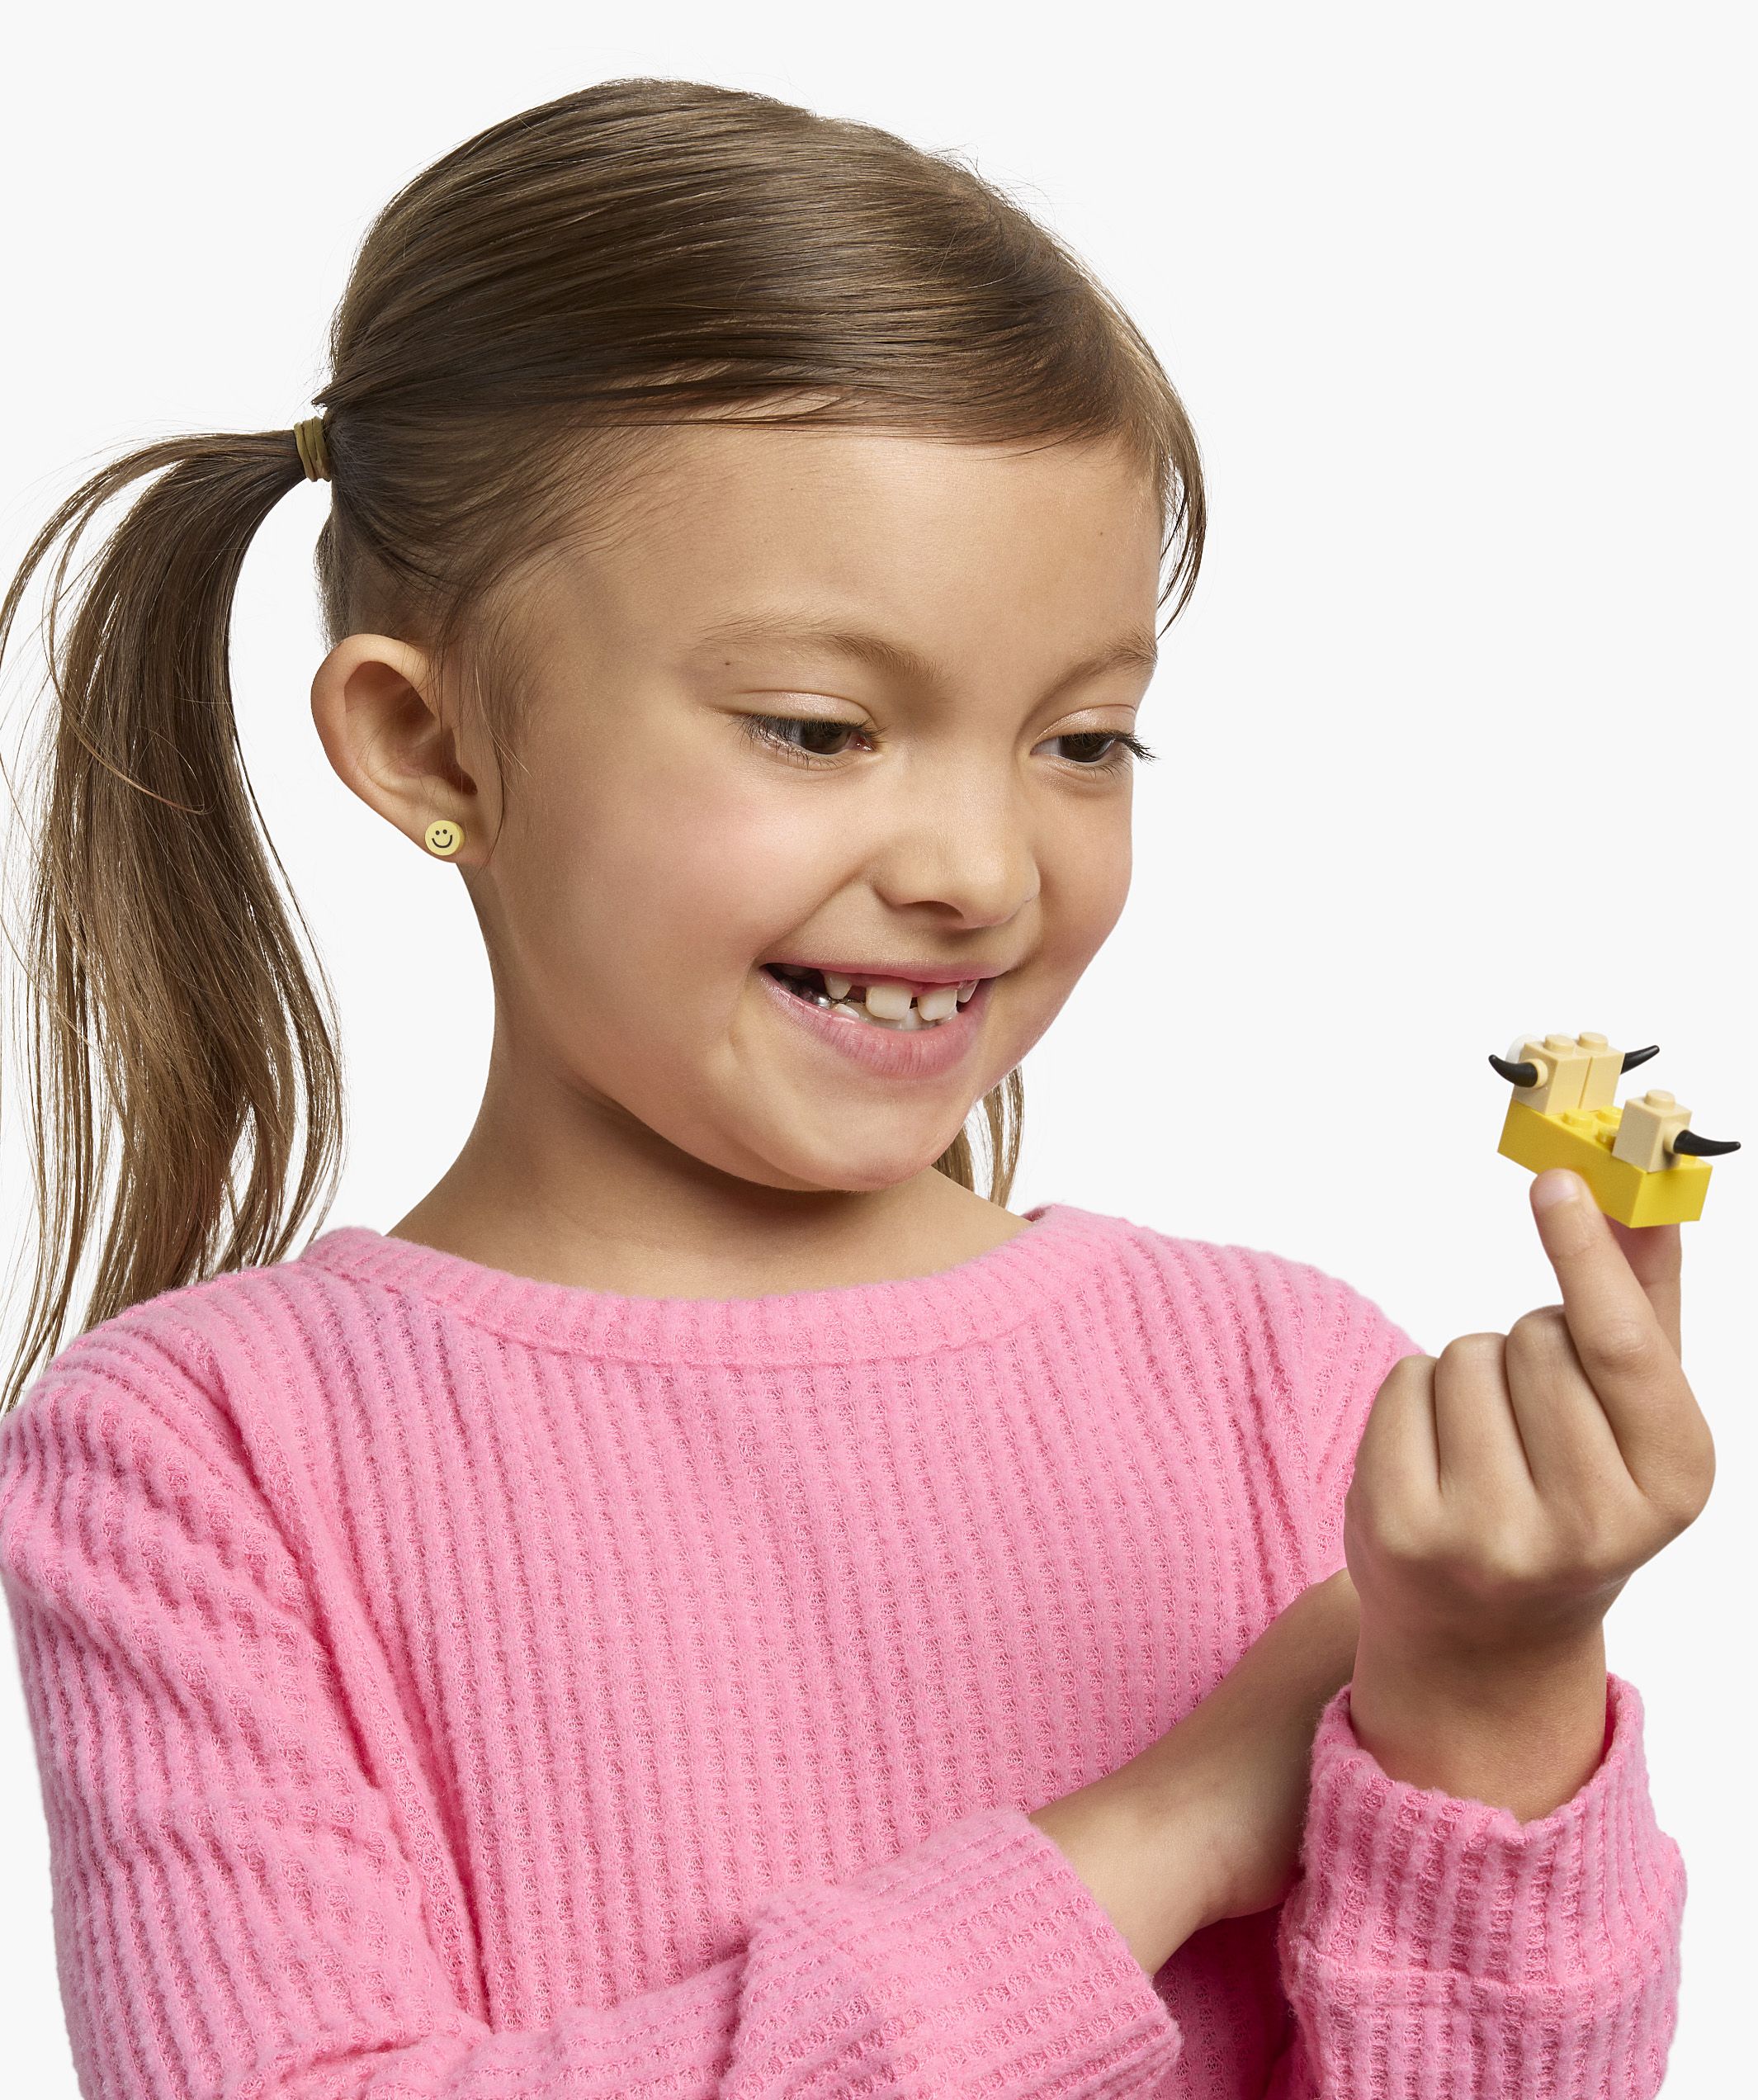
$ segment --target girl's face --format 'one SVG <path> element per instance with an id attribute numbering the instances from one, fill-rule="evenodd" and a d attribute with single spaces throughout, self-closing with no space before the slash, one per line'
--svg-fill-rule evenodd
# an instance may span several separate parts
<path id="1" fill-rule="evenodd" d="M 1122 911 L 1130 875 L 1131 756 L 1124 745 L 1151 676 L 1162 527 L 1149 490 L 1110 446 L 1015 452 L 866 432 L 702 424 L 661 433 L 636 506 L 609 546 L 551 559 L 520 603 L 531 665 L 517 772 L 500 791 L 478 745 L 460 751 L 467 792 L 447 773 L 393 816 L 416 840 L 436 814 L 464 823 L 461 864 L 492 954 L 499 1010 L 490 1095 L 513 1148 L 536 1166 L 619 1147 L 648 1170 L 702 1177 L 703 1166 L 774 1190 L 875 1191 L 928 1173 L 973 1108 L 1042 1036 Z M 772 961 L 867 964 L 907 977 L 911 966 L 988 981 L 947 1033 L 890 1033 L 862 1019 L 810 1019 L 763 969 Z M 882 1053 L 917 1058 L 929 1069 L 885 1071 Z"/>

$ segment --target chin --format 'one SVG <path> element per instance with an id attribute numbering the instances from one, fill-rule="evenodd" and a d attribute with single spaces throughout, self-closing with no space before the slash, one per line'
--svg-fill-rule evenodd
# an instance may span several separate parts
<path id="1" fill-rule="evenodd" d="M 797 1161 L 790 1166 L 774 1166 L 773 1171 L 749 1176 L 771 1186 L 826 1194 L 877 1194 L 916 1179 L 932 1167 L 957 1133 L 956 1130 L 948 1137 L 903 1154 L 892 1150 L 862 1151 L 843 1143 L 832 1155 L 817 1161 Z"/>

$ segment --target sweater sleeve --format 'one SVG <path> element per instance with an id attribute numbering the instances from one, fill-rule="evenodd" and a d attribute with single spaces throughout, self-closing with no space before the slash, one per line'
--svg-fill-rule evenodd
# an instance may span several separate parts
<path id="1" fill-rule="evenodd" d="M 1600 1765 L 1571 1799 L 1529 1823 L 1504 1809 L 1391 1778 L 1354 1736 L 1347 1684 L 1326 1704 L 1315 1735 L 1300 1877 L 1284 1903 L 1278 1932 L 1281 1979 L 1294 2015 L 1292 2037 L 1269 2090 L 1278 2100 L 1645 2100 L 1660 2089 L 1676 2017 L 1685 1871 L 1678 1846 L 1657 1827 L 1642 1753 L 1642 1705 L 1634 1686 L 1608 1672 L 1606 1729 Z M 1319 1580 L 1342 1566 L 1342 1505 L 1366 1419 L 1385 1372 L 1416 1346 L 1367 1298 L 1326 1277 L 1310 1329 L 1306 1387 L 1315 1411 L 1311 1507 Z"/>
<path id="2" fill-rule="evenodd" d="M 392 1800 L 367 1771 L 319 1612 L 224 1407 L 189 1368 L 93 1330 L 64 1351 L 0 1426 L 0 1556 L 47 1821 L 57 1970 L 75 2069 L 87 2100 L 568 2100 L 853 2095 L 1137 2096 L 1161 2091 L 1184 2039 L 1168 2009 L 1066 1854 L 1017 1808 L 977 1810 L 845 1881 L 778 1886 L 752 1903 L 737 1949 L 702 1971 L 619 2003 L 568 2006 L 538 2026 L 499 2031 L 459 2003 L 425 1922 L 423 1892 Z"/>

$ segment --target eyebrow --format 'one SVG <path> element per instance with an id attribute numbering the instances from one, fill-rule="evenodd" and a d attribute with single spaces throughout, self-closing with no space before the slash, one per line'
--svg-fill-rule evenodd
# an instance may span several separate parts
<path id="1" fill-rule="evenodd" d="M 895 678 L 943 690 L 953 682 L 943 665 L 905 644 L 873 631 L 845 625 L 835 618 L 752 614 L 731 617 L 701 631 L 695 653 L 704 654 L 712 646 L 727 644 L 777 643 L 801 645 L 834 651 L 868 664 Z M 1132 668 L 1152 674 L 1157 665 L 1159 652 L 1152 635 L 1124 636 L 1066 669 L 1051 688 L 1052 692 L 1117 669 Z"/>

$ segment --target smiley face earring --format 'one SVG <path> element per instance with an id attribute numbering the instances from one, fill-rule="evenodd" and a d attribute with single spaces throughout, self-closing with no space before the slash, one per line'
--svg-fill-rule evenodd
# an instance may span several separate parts
<path id="1" fill-rule="evenodd" d="M 425 844 L 435 855 L 449 858 L 456 853 L 464 840 L 462 825 L 452 820 L 439 819 L 429 825 L 425 834 Z"/>

